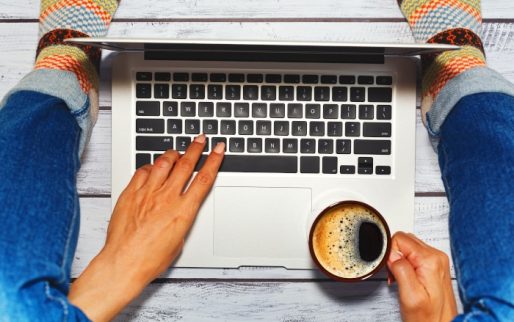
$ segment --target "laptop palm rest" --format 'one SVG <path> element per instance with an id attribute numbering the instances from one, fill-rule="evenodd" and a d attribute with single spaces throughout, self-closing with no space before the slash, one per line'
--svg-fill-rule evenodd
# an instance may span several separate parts
<path id="1" fill-rule="evenodd" d="M 261 258 L 276 258 L 279 266 L 281 259 L 298 259 L 304 258 L 308 248 L 306 229 L 307 218 L 311 211 L 311 189 L 305 188 L 295 188 L 217 187 L 214 192 L 215 196 L 214 231 L 214 255 L 220 257 L 256 259 Z"/>

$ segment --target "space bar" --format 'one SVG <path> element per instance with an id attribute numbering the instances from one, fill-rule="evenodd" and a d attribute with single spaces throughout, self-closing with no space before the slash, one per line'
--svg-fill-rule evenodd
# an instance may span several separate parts
<path id="1" fill-rule="evenodd" d="M 220 169 L 220 172 L 241 172 L 272 173 L 297 173 L 298 164 L 296 156 L 259 156 L 237 155 L 225 155 L 223 162 Z M 196 172 L 203 164 L 207 157 L 207 156 L 203 154 L 195 170 Z"/>

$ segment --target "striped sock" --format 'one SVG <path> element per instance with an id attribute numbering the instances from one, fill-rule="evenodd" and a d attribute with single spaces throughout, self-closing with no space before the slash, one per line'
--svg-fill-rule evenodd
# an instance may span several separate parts
<path id="1" fill-rule="evenodd" d="M 89 46 L 76 45 L 64 43 L 65 39 L 76 37 L 100 37 L 106 35 L 107 31 L 118 5 L 118 0 L 41 0 L 39 32 L 40 37 L 36 57 L 35 69 L 43 69 L 58 70 L 75 73 L 82 91 L 90 97 L 91 111 L 95 120 L 97 111 L 99 79 L 98 75 L 101 56 L 100 50 Z"/>
<path id="2" fill-rule="evenodd" d="M 451 79 L 464 72 L 473 68 L 486 65 L 483 45 L 479 36 L 482 24 L 480 0 L 398 0 L 401 10 L 407 19 L 415 38 L 419 42 L 449 44 L 463 46 L 460 50 L 445 52 L 437 55 L 422 55 L 422 73 L 423 77 L 422 84 L 422 112 L 423 120 L 426 121 L 426 114 L 430 109 L 434 101 L 439 93 Z"/>

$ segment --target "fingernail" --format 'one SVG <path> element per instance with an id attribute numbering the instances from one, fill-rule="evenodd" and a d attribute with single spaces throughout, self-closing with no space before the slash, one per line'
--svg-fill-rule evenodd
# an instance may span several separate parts
<path id="1" fill-rule="evenodd" d="M 225 143 L 223 142 L 218 142 L 213 151 L 214 152 L 220 154 L 222 154 L 224 152 L 225 148 Z"/>
<path id="2" fill-rule="evenodd" d="M 195 142 L 203 144 L 205 142 L 206 138 L 204 134 L 202 134 L 200 135 L 195 138 Z"/>
<path id="3" fill-rule="evenodd" d="M 392 250 L 389 257 L 389 261 L 393 263 L 398 260 L 402 258 L 403 256 L 404 255 L 400 252 L 396 250 Z"/>

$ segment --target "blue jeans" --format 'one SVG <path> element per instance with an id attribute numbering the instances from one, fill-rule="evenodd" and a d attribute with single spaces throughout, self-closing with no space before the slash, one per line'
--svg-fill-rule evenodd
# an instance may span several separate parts
<path id="1" fill-rule="evenodd" d="M 82 312 L 67 301 L 67 294 L 69 289 L 70 267 L 76 245 L 79 226 L 78 200 L 75 185 L 79 162 L 77 157 L 80 143 L 80 128 L 64 102 L 52 96 L 26 91 L 12 93 L 0 113 L 0 245 L 0 321 L 63 320 L 75 321 L 88 320 Z M 456 321 L 514 321 L 514 258 L 513 254 L 514 200 L 512 185 L 514 176 L 514 97 L 497 93 L 482 93 L 464 97 L 454 106 L 439 130 L 439 154 L 442 173 L 450 203 L 450 232 L 452 251 L 465 313 L 457 317 Z"/>

